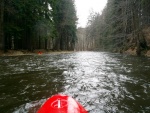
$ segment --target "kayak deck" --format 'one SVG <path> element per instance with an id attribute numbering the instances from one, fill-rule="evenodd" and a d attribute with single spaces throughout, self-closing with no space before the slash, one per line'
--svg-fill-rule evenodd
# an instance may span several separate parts
<path id="1" fill-rule="evenodd" d="M 66 95 L 58 94 L 56 95 L 55 95 L 48 99 L 41 107 L 38 111 L 37 113 L 88 113 L 79 102 L 78 102 L 72 98 Z"/>

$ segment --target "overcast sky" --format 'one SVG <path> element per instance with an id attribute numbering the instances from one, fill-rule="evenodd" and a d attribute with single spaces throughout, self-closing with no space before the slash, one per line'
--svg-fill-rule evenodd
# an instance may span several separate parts
<path id="1" fill-rule="evenodd" d="M 87 22 L 87 19 L 91 10 L 93 10 L 95 12 L 101 12 L 104 8 L 106 6 L 107 0 L 75 0 L 75 2 L 77 13 L 78 19 L 79 17 L 78 21 L 79 25 L 78 23 L 78 27 L 85 27 Z"/>

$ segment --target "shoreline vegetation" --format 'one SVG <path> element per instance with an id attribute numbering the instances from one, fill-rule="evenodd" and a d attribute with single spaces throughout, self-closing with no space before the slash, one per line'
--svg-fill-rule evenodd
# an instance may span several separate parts
<path id="1" fill-rule="evenodd" d="M 42 49 L 49 50 L 53 49 L 54 50 L 58 50 L 67 51 L 74 50 L 74 46 L 77 39 L 76 33 L 77 25 L 76 26 L 77 22 L 78 19 L 76 15 L 75 5 L 74 0 L 49 0 L 45 1 L 27 0 L 1 0 L 0 3 L 0 50 L 10 50 L 6 54 L 10 55 L 15 52 L 10 51 L 12 50 L 25 50 Z M 21 54 L 26 52 L 23 51 L 21 52 L 17 52 L 17 54 Z"/>
<path id="2" fill-rule="evenodd" d="M 78 19 L 76 14 L 76 10 L 74 0 L 53 0 L 47 1 L 23 0 L 5 0 L 7 1 L 2 0 L 0 3 L 0 50 L 9 50 L 6 52 L 0 51 L 0 56 L 26 55 L 34 54 L 38 54 L 38 49 L 42 49 L 42 54 L 47 54 L 52 52 L 73 51 L 75 50 L 80 51 L 89 51 L 96 50 L 108 51 L 118 53 L 141 56 L 145 57 L 146 56 L 150 57 L 150 10 L 149 12 L 150 6 L 150 0 L 139 0 L 135 2 L 134 0 L 125 0 L 127 1 L 119 0 L 108 0 L 106 6 L 101 13 L 102 14 L 92 11 L 90 12 L 88 18 L 86 27 L 78 27 L 77 24 Z M 30 49 L 32 51 L 26 51 Z M 37 49 L 33 51 L 33 49 Z"/>
<path id="3" fill-rule="evenodd" d="M 59 50 L 61 51 L 56 50 L 58 51 L 47 50 L 41 49 L 37 49 L 33 51 L 23 50 L 7 50 L 7 52 L 5 52 L 1 50 L 0 51 L 0 56 L 14 56 L 29 55 L 35 55 L 50 54 L 58 54 L 69 53 L 76 52 L 74 51 L 66 51 L 68 50 L 64 51 Z M 121 52 L 121 54 L 125 54 L 129 55 L 138 56 L 136 53 L 136 49 L 128 49 L 127 51 Z M 143 52 L 141 56 L 150 57 L 150 50 Z"/>
<path id="4" fill-rule="evenodd" d="M 54 54 L 68 53 L 75 52 L 73 51 L 55 51 L 49 50 L 39 49 L 37 50 L 32 51 L 24 50 L 9 50 L 6 52 L 0 50 L 0 56 L 15 56 L 28 55 L 37 55 L 48 54 L 52 54 L 56 53 Z"/>
<path id="5" fill-rule="evenodd" d="M 137 50 L 135 49 L 129 49 L 123 52 L 123 54 L 126 54 L 136 56 L 141 56 L 150 57 L 150 50 L 144 51 L 141 52 L 141 55 L 137 55 Z"/>

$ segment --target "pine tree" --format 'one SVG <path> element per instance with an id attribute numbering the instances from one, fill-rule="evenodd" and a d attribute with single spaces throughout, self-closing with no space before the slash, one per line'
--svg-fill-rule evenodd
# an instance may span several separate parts
<path id="1" fill-rule="evenodd" d="M 4 33 L 3 29 L 4 23 L 3 25 L 4 12 L 4 0 L 0 0 L 0 49 L 4 49 Z"/>

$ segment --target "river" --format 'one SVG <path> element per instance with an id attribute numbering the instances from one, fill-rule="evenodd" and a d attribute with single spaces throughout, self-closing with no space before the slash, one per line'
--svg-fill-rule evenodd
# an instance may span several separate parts
<path id="1" fill-rule="evenodd" d="M 150 110 L 150 58 L 133 56 L 112 53 L 104 52 L 75 52 L 71 53 L 58 53 L 38 55 L 12 56 L 1 56 L 0 59 L 0 113 L 35 113 L 46 99 L 51 96 L 58 93 L 69 95 L 81 103 L 89 113 L 148 113 Z"/>

